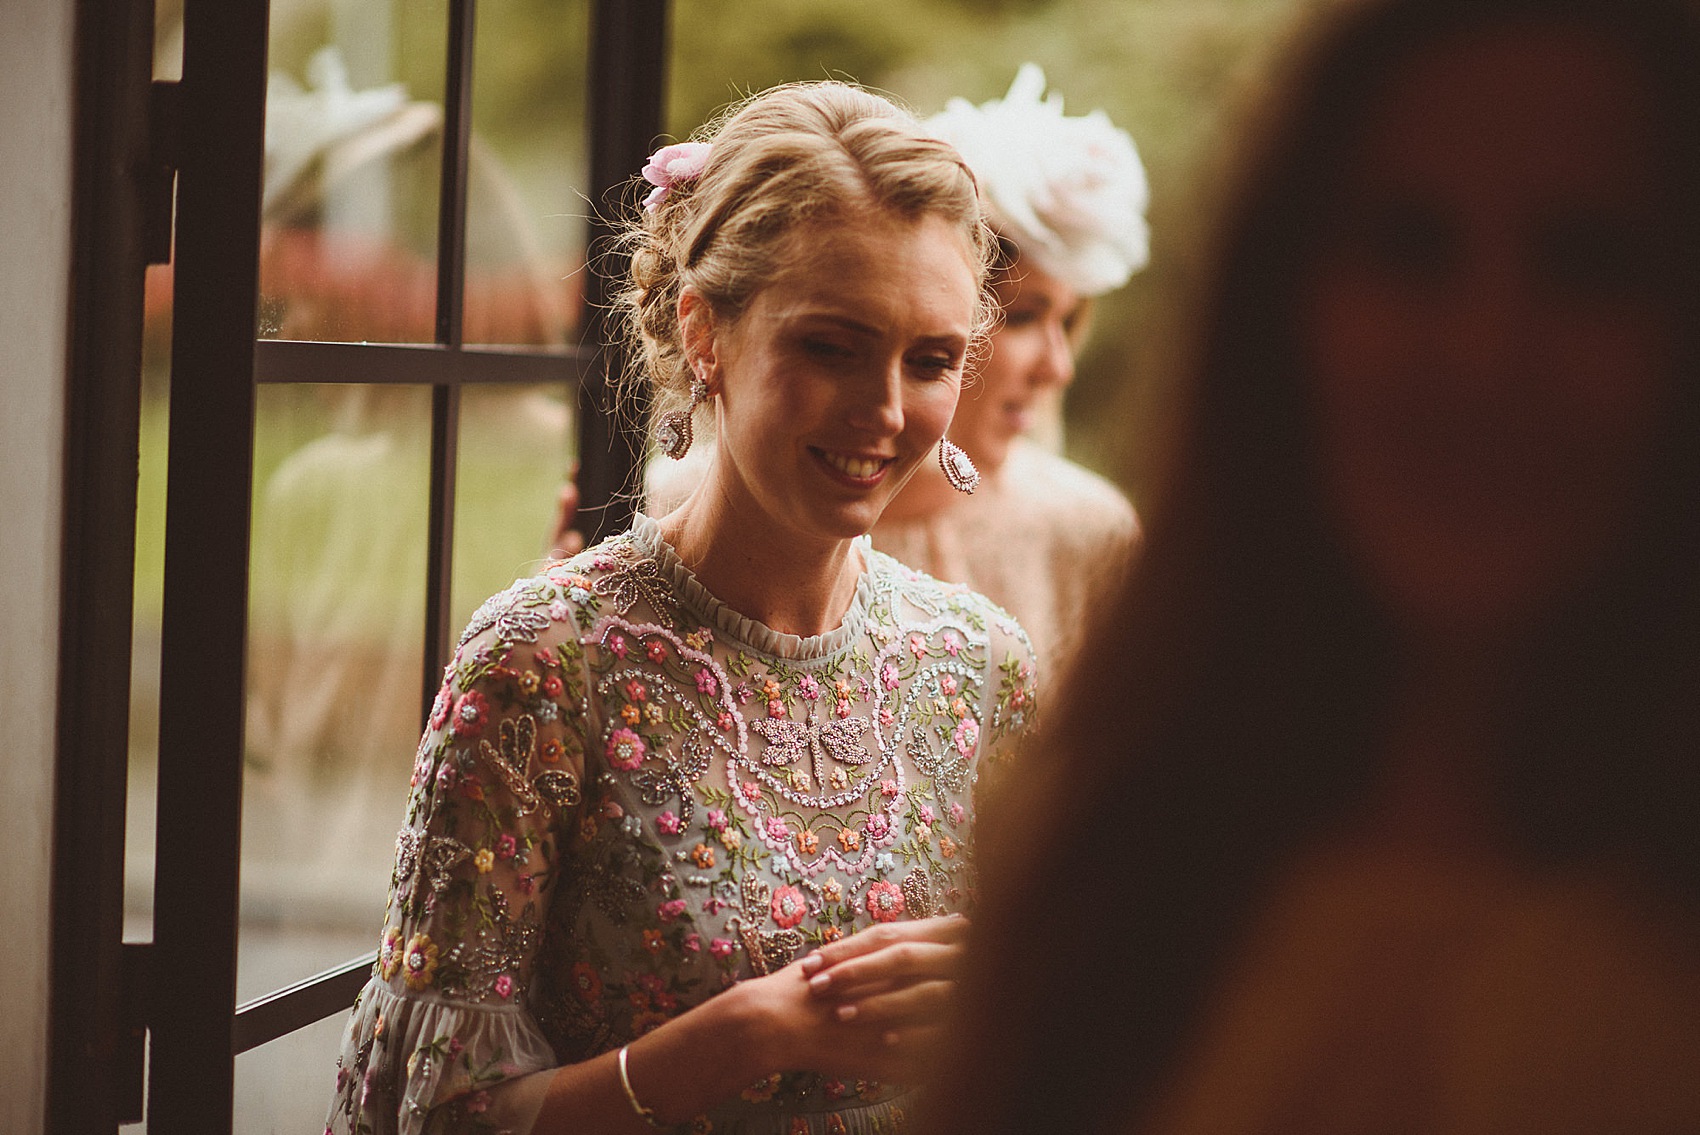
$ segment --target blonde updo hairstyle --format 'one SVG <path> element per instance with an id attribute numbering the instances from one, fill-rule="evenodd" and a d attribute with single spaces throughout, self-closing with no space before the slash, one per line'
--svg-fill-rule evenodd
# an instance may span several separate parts
<path id="1" fill-rule="evenodd" d="M 980 290 L 973 321 L 975 345 L 982 341 L 993 306 L 986 286 L 996 240 L 985 224 L 973 174 L 952 146 L 927 135 L 913 116 L 881 96 L 844 82 L 823 81 L 775 86 L 734 107 L 692 137 L 712 145 L 704 169 L 694 180 L 674 184 L 655 210 L 636 210 L 623 235 L 631 263 L 628 285 L 618 298 L 630 341 L 630 387 L 648 379 L 652 422 L 667 412 L 688 407 L 691 373 L 676 315 L 681 289 L 693 285 L 708 301 L 717 319 L 737 320 L 755 295 L 801 250 L 786 248 L 787 239 L 801 226 L 825 218 L 852 220 L 860 213 L 880 208 L 907 220 L 936 215 L 961 228 Z"/>

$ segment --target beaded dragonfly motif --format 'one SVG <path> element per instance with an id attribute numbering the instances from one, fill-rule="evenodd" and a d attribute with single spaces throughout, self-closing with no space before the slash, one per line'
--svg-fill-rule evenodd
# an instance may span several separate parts
<path id="1" fill-rule="evenodd" d="M 768 743 L 760 761 L 767 766 L 790 767 L 807 758 L 815 785 L 824 785 L 823 767 L 827 758 L 849 766 L 864 766 L 877 758 L 860 740 L 872 725 L 867 717 L 857 716 L 819 722 L 817 708 L 811 702 L 804 721 L 766 718 L 753 720 L 750 726 Z"/>

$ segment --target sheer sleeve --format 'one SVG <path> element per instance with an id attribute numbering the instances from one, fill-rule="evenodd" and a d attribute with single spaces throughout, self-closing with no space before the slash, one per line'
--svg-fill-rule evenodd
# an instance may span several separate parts
<path id="1" fill-rule="evenodd" d="M 990 673 L 985 684 L 981 720 L 985 722 L 985 746 L 981 761 L 982 781 L 992 788 L 1003 779 L 1035 730 L 1037 712 L 1038 666 L 1034 649 L 1025 632 L 1007 613 L 995 608 L 990 627 L 989 661 Z"/>
<path id="2" fill-rule="evenodd" d="M 377 963 L 352 1015 L 338 1064 L 337 1088 L 327 1132 L 393 1135 L 498 1129 L 490 1091 L 518 1076 L 555 1066 L 556 1057 L 527 1004 L 550 896 L 559 883 L 564 842 L 576 826 L 584 771 L 585 675 L 571 611 L 539 580 L 529 591 L 519 584 L 480 609 L 448 668 L 416 758 Z"/>

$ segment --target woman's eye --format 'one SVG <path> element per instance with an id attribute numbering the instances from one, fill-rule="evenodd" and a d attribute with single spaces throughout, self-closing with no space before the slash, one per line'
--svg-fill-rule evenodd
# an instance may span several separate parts
<path id="1" fill-rule="evenodd" d="M 954 356 L 946 355 L 929 355 L 920 357 L 914 360 L 912 365 L 922 372 L 933 377 L 942 377 L 954 371 L 958 364 L 957 360 Z"/>
<path id="2" fill-rule="evenodd" d="M 1041 316 L 1041 312 L 1037 309 L 1032 308 L 1022 309 L 1007 310 L 1004 314 L 1002 323 L 1005 328 L 1020 328 L 1030 326 L 1037 322 Z"/>

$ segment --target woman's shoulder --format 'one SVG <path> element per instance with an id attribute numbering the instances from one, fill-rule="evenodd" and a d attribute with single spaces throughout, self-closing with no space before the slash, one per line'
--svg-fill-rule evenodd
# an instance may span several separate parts
<path id="1" fill-rule="evenodd" d="M 1045 515 L 1053 517 L 1070 529 L 1091 533 L 1107 533 L 1127 541 L 1138 531 L 1135 510 L 1125 494 L 1112 482 L 1096 472 L 1022 438 L 1013 445 L 999 478 L 1009 491 L 1040 504 Z"/>
<path id="2" fill-rule="evenodd" d="M 450 671 L 497 656 L 508 656 L 521 647 L 576 658 L 583 641 L 607 610 L 626 611 L 641 601 L 658 608 L 668 606 L 668 590 L 653 570 L 645 573 L 646 561 L 627 533 L 611 537 L 569 558 L 545 562 L 536 573 L 518 579 L 483 602 L 469 618 L 456 644 Z"/>
<path id="3" fill-rule="evenodd" d="M 888 554 L 869 549 L 869 570 L 878 589 L 887 594 L 900 622 L 906 615 L 914 621 L 933 621 L 947 617 L 963 622 L 971 629 L 984 634 L 1000 651 L 994 649 L 994 655 L 1000 659 L 1011 650 L 1032 657 L 1032 647 L 1027 634 L 1015 616 L 996 602 L 965 584 L 941 580 L 921 570 L 902 563 Z"/>

